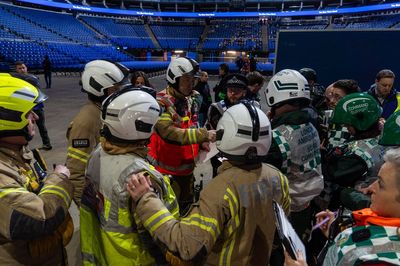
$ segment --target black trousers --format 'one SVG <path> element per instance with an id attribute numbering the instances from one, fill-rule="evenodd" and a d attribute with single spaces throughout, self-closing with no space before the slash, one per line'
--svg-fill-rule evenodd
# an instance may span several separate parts
<path id="1" fill-rule="evenodd" d="M 49 72 L 45 71 L 44 73 L 44 77 L 46 84 L 46 88 L 51 88 L 51 71 Z"/>
<path id="2" fill-rule="evenodd" d="M 41 109 L 36 109 L 33 111 L 37 114 L 39 118 L 36 122 L 37 126 L 39 130 L 40 136 L 41 136 L 43 145 L 51 145 L 47 130 L 45 124 L 45 117 L 43 108 L 39 108 Z"/>

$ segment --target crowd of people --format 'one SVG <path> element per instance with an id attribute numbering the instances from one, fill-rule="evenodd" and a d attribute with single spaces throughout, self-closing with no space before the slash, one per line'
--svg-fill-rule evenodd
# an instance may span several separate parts
<path id="1" fill-rule="evenodd" d="M 363 93 L 355 80 L 344 79 L 336 81 L 326 88 L 317 83 L 317 72 L 311 68 L 285 69 L 275 74 L 268 82 L 259 72 L 231 73 L 226 63 L 219 66 L 219 81 L 212 90 L 208 83 L 208 73 L 200 70 L 198 62 L 188 57 L 180 57 L 170 62 L 166 73 L 167 87 L 162 90 L 154 88 L 143 71 L 132 72 L 120 63 L 98 60 L 87 63 L 81 77 L 81 86 L 88 99 L 66 129 L 68 142 L 66 163 L 49 170 L 38 150 L 27 147 L 35 134 L 35 124 L 39 125 L 44 147 L 51 144 L 46 142 L 39 121 L 46 96 L 42 91 L 35 76 L 29 74 L 23 62 L 17 62 L 16 73 L 0 73 L 0 206 L 2 214 L 0 229 L 0 265 L 67 265 L 65 249 L 73 234 L 73 224 L 68 209 L 73 200 L 79 207 L 82 261 L 84 265 L 356 265 L 400 265 L 400 95 L 394 88 L 395 73 L 386 69 L 380 71 L 370 89 Z M 218 151 L 211 159 L 213 178 L 198 194 L 194 189 L 196 159 L 200 151 L 211 152 L 214 143 Z M 281 206 L 305 250 L 290 250 L 291 239 L 284 238 L 277 217 L 275 204 Z M 269 112 L 262 111 L 260 94 L 264 94 Z"/>

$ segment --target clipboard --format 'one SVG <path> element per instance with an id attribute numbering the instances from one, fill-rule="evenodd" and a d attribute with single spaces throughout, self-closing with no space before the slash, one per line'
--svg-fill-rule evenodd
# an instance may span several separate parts
<path id="1" fill-rule="evenodd" d="M 285 249 L 291 257 L 292 259 L 297 260 L 297 251 L 302 252 L 304 258 L 306 261 L 306 254 L 304 245 L 287 218 L 281 206 L 277 202 L 273 201 L 273 207 L 274 211 L 276 228 L 278 233 L 279 238 L 280 238 Z"/>

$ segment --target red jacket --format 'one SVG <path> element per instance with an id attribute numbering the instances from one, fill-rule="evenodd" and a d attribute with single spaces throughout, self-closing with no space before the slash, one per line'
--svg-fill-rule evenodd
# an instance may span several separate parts
<path id="1" fill-rule="evenodd" d="M 148 158 L 151 163 L 160 173 L 180 176 L 184 175 L 188 175 L 193 172 L 195 165 L 195 158 L 198 154 L 199 148 L 199 144 L 207 140 L 207 130 L 197 128 L 197 116 L 199 104 L 196 99 L 199 94 L 194 91 L 193 95 L 183 99 L 185 101 L 185 109 L 182 116 L 177 113 L 175 104 L 177 100 L 171 93 L 174 89 L 170 88 L 158 93 L 157 98 L 159 102 L 164 108 L 164 112 L 156 125 L 155 130 L 150 139 Z"/>

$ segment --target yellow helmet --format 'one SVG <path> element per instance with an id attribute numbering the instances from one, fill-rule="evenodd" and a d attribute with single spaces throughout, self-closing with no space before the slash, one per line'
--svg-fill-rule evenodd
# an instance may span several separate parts
<path id="1" fill-rule="evenodd" d="M 21 79 L 13 77 L 9 74 L 4 73 L 0 73 L 0 136 L 26 135 L 25 128 L 28 124 L 27 114 L 38 104 L 46 100 L 48 97 L 34 86 L 27 82 Z"/>

